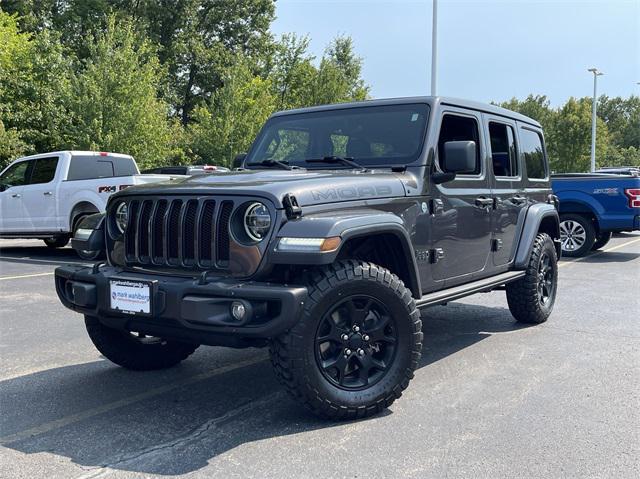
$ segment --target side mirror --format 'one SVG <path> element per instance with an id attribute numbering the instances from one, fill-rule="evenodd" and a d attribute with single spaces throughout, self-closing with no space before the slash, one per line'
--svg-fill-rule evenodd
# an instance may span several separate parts
<path id="1" fill-rule="evenodd" d="M 454 180 L 457 173 L 466 172 L 475 170 L 476 162 L 476 143 L 473 141 L 450 141 L 444 143 L 443 160 L 441 164 L 444 172 L 433 173 L 431 177 L 434 183 L 439 184 Z"/>
<path id="2" fill-rule="evenodd" d="M 445 172 L 452 173 L 457 173 L 474 171 L 476 167 L 476 143 L 473 141 L 450 141 L 445 143 L 444 144 L 444 161 L 442 165 Z"/>
<path id="3" fill-rule="evenodd" d="M 233 160 L 232 165 L 232 169 L 242 168 L 244 164 L 244 161 L 246 157 L 246 153 L 239 153 Z"/>

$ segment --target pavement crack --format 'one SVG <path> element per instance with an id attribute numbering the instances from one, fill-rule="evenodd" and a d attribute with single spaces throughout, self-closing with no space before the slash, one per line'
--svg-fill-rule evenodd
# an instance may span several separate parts
<path id="1" fill-rule="evenodd" d="M 183 436 L 131 453 L 122 455 L 100 466 L 92 468 L 86 473 L 76 477 L 76 479 L 94 479 L 107 476 L 124 464 L 138 461 L 156 456 L 174 448 L 183 446 L 198 440 L 212 430 L 244 413 L 261 406 L 269 406 L 279 396 L 284 395 L 283 391 L 278 391 L 266 396 L 257 401 L 250 401 L 236 408 L 230 410 L 221 415 L 209 420 Z"/>

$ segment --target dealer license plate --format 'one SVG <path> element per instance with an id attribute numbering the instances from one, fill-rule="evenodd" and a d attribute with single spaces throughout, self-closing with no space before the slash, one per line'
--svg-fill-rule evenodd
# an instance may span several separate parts
<path id="1" fill-rule="evenodd" d="M 132 281 L 128 280 L 110 280 L 110 306 L 112 310 L 132 314 L 151 314 L 150 284 L 145 282 Z"/>

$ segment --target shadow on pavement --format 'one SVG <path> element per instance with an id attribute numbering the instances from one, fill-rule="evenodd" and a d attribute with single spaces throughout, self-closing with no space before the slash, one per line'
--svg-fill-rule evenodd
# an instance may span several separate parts
<path id="1" fill-rule="evenodd" d="M 170 370 L 142 373 L 127 371 L 105 361 L 56 368 L 7 380 L 0 383 L 0 408 L 3 412 L 0 424 L 3 446 L 28 454 L 46 452 L 65 457 L 86 469 L 109 467 L 116 470 L 132 471 L 154 475 L 184 474 L 200 469 L 217 456 L 242 444 L 324 428 L 331 428 L 341 424 L 317 419 L 288 397 L 276 381 L 264 351 L 243 351 L 243 356 L 253 358 L 252 364 L 231 371 L 201 376 L 207 368 L 207 353 L 198 351 L 193 358 Z M 429 375 L 429 366 L 498 332 L 518 330 L 523 327 L 514 322 L 507 309 L 454 303 L 428 309 L 423 312 L 425 339 L 420 374 Z M 224 351 L 228 362 L 233 363 L 235 351 Z M 36 434 L 27 437 L 14 436 L 30 429 Z M 196 375 L 194 382 L 184 385 L 184 378 Z M 128 401 L 141 395 L 140 400 Z"/>
<path id="2" fill-rule="evenodd" d="M 87 263 L 79 258 L 73 249 L 69 247 L 55 249 L 49 248 L 43 244 L 40 246 L 35 243 L 23 246 L 4 246 L 0 243 L 0 261 L 12 263 L 33 264 L 51 263 L 60 265 L 72 263 Z"/>
<path id="3" fill-rule="evenodd" d="M 613 251 L 611 252 L 602 252 L 602 254 L 597 254 L 588 256 L 581 259 L 581 263 L 620 263 L 629 262 L 634 260 L 639 257 L 640 257 L 640 253 L 622 252 Z"/>

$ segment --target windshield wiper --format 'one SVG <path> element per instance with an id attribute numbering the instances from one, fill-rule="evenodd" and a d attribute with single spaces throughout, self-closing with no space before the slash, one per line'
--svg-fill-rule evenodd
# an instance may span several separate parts
<path id="1" fill-rule="evenodd" d="M 305 162 L 312 163 L 330 163 L 334 164 L 336 163 L 340 163 L 365 171 L 368 169 L 354 161 L 352 157 L 330 156 L 325 156 L 320 158 L 305 159 Z"/>
<path id="2" fill-rule="evenodd" d="M 293 167 L 283 161 L 270 159 L 266 159 L 259 162 L 249 163 L 244 166 L 248 166 L 246 167 L 256 166 L 275 167 L 280 169 L 289 170 L 293 170 Z"/>

